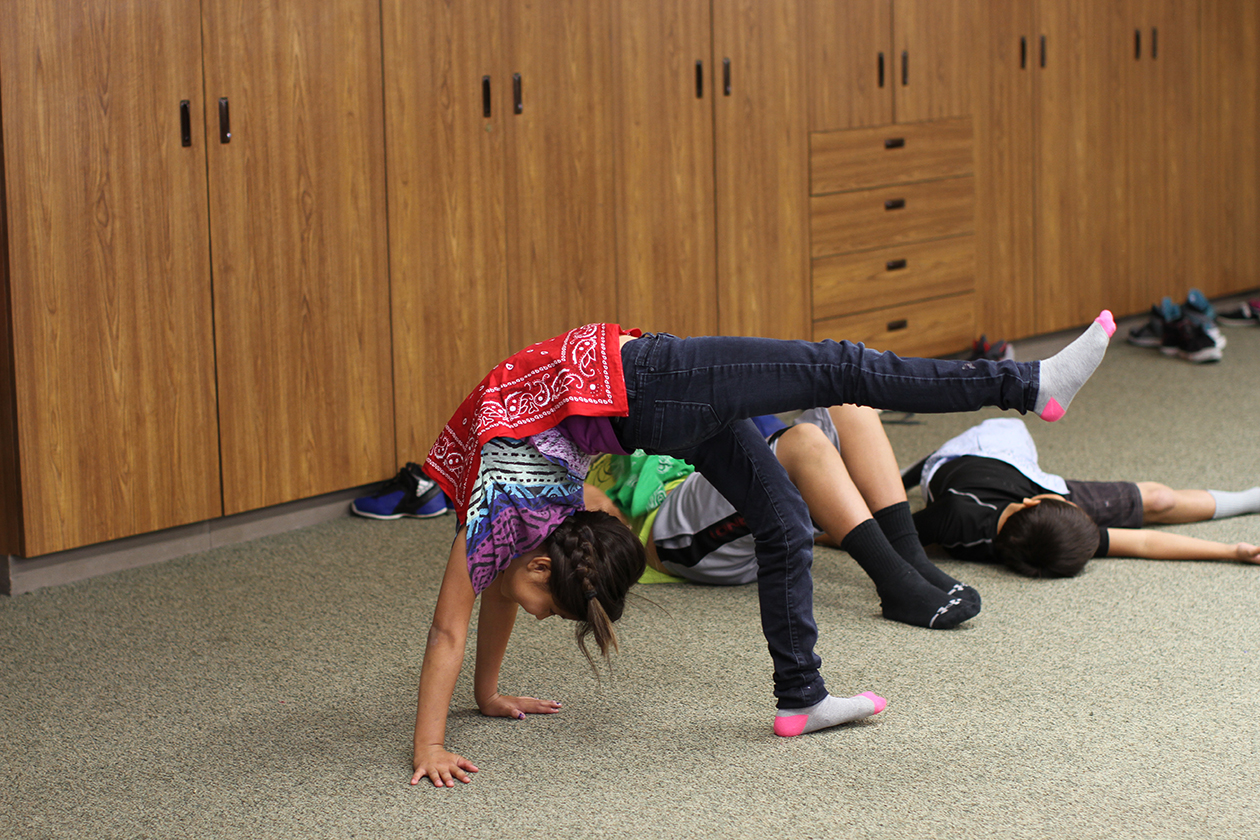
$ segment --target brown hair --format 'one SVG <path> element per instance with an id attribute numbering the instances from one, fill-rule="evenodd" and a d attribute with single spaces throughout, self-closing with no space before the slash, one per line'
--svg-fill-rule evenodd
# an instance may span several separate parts
<path id="1" fill-rule="evenodd" d="M 1008 518 L 992 544 L 1005 564 L 1014 571 L 1033 577 L 1071 577 L 1078 574 L 1097 550 L 1100 538 L 1098 526 L 1084 511 L 1066 501 L 1057 499 L 1042 499 L 1039 504 L 1017 511 Z"/>
<path id="2" fill-rule="evenodd" d="M 576 634 L 578 646 L 594 668 L 594 662 L 586 644 L 587 637 L 592 635 L 604 659 L 610 659 L 610 652 L 618 647 L 612 624 L 622 616 L 627 590 L 642 576 L 646 563 L 646 553 L 642 544 L 632 531 L 617 518 L 605 512 L 588 510 L 576 512 L 560 524 L 544 542 L 542 546 L 552 561 L 548 587 L 558 607 L 578 619 Z"/>

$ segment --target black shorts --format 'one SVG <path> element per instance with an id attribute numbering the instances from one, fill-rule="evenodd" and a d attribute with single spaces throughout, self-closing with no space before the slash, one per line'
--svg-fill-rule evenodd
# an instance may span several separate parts
<path id="1" fill-rule="evenodd" d="M 1076 504 L 1088 514 L 1100 528 L 1140 528 L 1143 524 L 1143 507 L 1140 492 L 1136 484 L 1131 482 L 1099 482 L 1066 480 L 1069 493 L 1065 498 Z"/>

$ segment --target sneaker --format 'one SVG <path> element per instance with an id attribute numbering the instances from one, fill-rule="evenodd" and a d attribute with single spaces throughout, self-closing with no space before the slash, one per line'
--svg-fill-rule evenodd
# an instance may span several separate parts
<path id="1" fill-rule="evenodd" d="M 1217 324 L 1217 315 L 1211 303 L 1201 291 L 1196 288 L 1190 290 L 1183 308 L 1185 316 L 1197 322 L 1215 342 L 1218 349 L 1224 349 L 1227 343 Z"/>
<path id="2" fill-rule="evenodd" d="M 1182 316 L 1181 307 L 1174 303 L 1170 297 L 1165 296 L 1159 304 L 1152 306 L 1150 319 L 1148 323 L 1139 328 L 1134 328 L 1129 331 L 1128 342 L 1137 346 L 1156 348 L 1162 345 L 1166 331 L 1168 325 L 1180 320 Z"/>
<path id="3" fill-rule="evenodd" d="M 999 341 L 991 343 L 987 340 L 987 336 L 982 335 L 979 340 L 973 342 L 973 347 L 969 356 L 969 361 L 984 359 L 993 361 L 1014 360 L 1014 347 L 1006 341 Z"/>
<path id="4" fill-rule="evenodd" d="M 358 515 L 374 519 L 391 520 L 405 517 L 428 518 L 444 515 L 450 508 L 447 497 L 436 483 L 423 474 L 420 467 L 413 463 L 408 463 L 394 478 L 384 484 L 371 495 L 355 499 L 351 505 L 351 511 Z"/>
<path id="5" fill-rule="evenodd" d="M 1260 325 L 1260 299 L 1252 299 L 1241 304 L 1238 308 L 1225 312 L 1219 313 L 1217 319 L 1219 324 L 1227 326 L 1249 326 Z"/>
<path id="6" fill-rule="evenodd" d="M 1194 363 L 1201 363 L 1219 361 L 1222 357 L 1222 349 L 1208 333 L 1201 323 L 1189 317 L 1185 317 L 1169 324 L 1160 348 L 1161 353 L 1168 356 L 1176 356 Z"/>

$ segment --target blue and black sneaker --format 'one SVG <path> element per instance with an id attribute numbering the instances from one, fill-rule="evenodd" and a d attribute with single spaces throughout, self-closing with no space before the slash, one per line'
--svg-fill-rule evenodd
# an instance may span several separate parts
<path id="1" fill-rule="evenodd" d="M 1152 306 L 1150 318 L 1146 324 L 1139 328 L 1134 328 L 1129 331 L 1128 342 L 1137 346 L 1158 348 L 1162 345 L 1168 326 L 1182 319 L 1181 307 L 1174 303 L 1170 297 L 1165 296 L 1159 304 Z"/>
<path id="2" fill-rule="evenodd" d="M 1217 324 L 1217 314 L 1211 303 L 1199 289 L 1195 288 L 1190 290 L 1183 308 L 1185 315 L 1201 327 L 1206 334 L 1214 341 L 1218 350 L 1226 347 L 1226 341 Z"/>
<path id="3" fill-rule="evenodd" d="M 371 495 L 355 499 L 351 505 L 351 511 L 357 515 L 375 519 L 390 520 L 407 517 L 416 518 L 430 518 L 443 515 L 451 509 L 446 496 L 436 483 L 423 474 L 419 466 L 409 462 L 394 478 L 384 484 Z"/>

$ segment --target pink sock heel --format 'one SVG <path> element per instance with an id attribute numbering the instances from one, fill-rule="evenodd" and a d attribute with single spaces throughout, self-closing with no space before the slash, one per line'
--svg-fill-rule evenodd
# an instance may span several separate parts
<path id="1" fill-rule="evenodd" d="M 804 730 L 809 718 L 809 714 L 801 714 L 790 716 L 776 716 L 774 723 L 774 731 L 777 736 L 784 737 L 794 737 L 800 735 Z"/>

